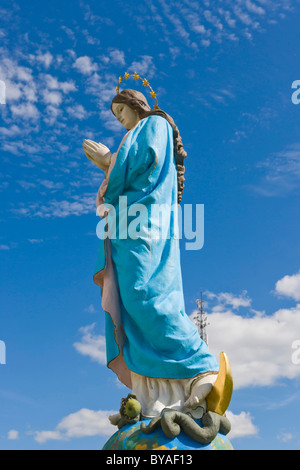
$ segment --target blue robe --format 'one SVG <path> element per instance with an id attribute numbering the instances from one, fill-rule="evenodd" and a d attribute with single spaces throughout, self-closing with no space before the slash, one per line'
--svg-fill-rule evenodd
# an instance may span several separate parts
<path id="1" fill-rule="evenodd" d="M 114 206 L 117 216 L 115 237 L 110 240 L 112 258 L 120 293 L 122 321 L 125 334 L 125 340 L 121 350 L 128 370 L 147 377 L 171 379 L 187 379 L 209 371 L 218 371 L 219 367 L 216 360 L 200 337 L 196 328 L 185 312 L 180 258 L 177 199 L 178 195 L 176 162 L 175 164 L 173 131 L 167 120 L 160 116 L 150 116 L 140 122 L 129 134 L 119 151 L 115 165 L 111 172 L 105 196 L 105 203 Z M 139 214 L 128 216 L 129 210 L 136 204 L 143 204 L 147 212 L 139 217 L 140 235 L 138 239 L 120 238 L 119 232 L 124 235 L 124 231 Z M 120 347 L 117 343 L 114 325 L 110 316 L 106 313 L 106 331 L 107 359 L 109 364 L 120 352 Z M 105 267 L 104 244 L 102 240 L 95 274 Z M 165 204 L 167 209 L 160 224 L 159 214 L 150 209 L 152 204 Z M 128 213 L 120 203 L 119 196 L 127 196 Z M 113 210 L 107 216 L 108 227 L 113 228 Z M 169 237 L 156 237 L 169 232 Z"/>

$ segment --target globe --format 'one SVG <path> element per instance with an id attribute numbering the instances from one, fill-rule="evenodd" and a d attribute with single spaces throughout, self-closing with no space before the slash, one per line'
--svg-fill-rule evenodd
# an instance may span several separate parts
<path id="1" fill-rule="evenodd" d="M 104 446 L 102 450 L 175 450 L 234 450 L 232 445 L 228 438 L 224 435 L 220 434 L 208 445 L 201 445 L 186 435 L 183 431 L 175 438 L 171 440 L 167 438 L 161 429 L 158 429 L 151 434 L 147 435 L 140 430 L 141 422 L 140 420 L 138 423 L 124 426 L 124 427 L 113 435 Z M 152 420 L 144 420 L 145 424 L 147 424 Z"/>

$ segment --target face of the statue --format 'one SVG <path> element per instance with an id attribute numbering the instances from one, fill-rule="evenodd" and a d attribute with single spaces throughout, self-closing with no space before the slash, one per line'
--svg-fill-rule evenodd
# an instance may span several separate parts
<path id="1" fill-rule="evenodd" d="M 140 120 L 138 113 L 127 105 L 123 103 L 113 103 L 112 108 L 113 112 L 116 117 L 122 124 L 127 130 L 129 130 L 136 126 Z"/>

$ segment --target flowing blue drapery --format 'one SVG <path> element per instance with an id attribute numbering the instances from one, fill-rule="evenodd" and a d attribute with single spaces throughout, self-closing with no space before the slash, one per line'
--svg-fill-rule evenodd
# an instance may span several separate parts
<path id="1" fill-rule="evenodd" d="M 114 166 L 111 172 L 105 196 L 105 205 L 111 204 L 116 211 L 110 210 L 106 222 L 116 237 L 111 239 L 111 255 L 120 292 L 122 321 L 126 337 L 123 346 L 123 356 L 129 370 L 141 375 L 155 378 L 178 379 L 192 378 L 201 373 L 219 370 L 218 363 L 200 337 L 196 328 L 185 312 L 180 259 L 177 201 L 178 194 L 177 181 L 177 172 L 174 154 L 173 130 L 167 120 L 160 116 L 150 116 L 140 122 L 128 135 L 119 152 Z M 107 359 L 109 363 L 121 352 L 116 340 L 114 325 L 110 316 L 106 313 L 106 329 Z M 96 269 L 96 273 L 104 268 L 104 243 L 102 240 Z M 127 228 L 132 236 L 133 228 L 137 228 L 139 235 L 136 239 L 124 236 Z M 157 208 L 164 203 L 163 217 Z M 144 205 L 139 213 L 137 204 Z M 123 204 L 127 196 L 127 209 Z"/>

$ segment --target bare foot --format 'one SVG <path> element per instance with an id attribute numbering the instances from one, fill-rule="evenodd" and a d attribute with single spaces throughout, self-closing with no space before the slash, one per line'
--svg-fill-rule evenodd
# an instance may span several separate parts
<path id="1" fill-rule="evenodd" d="M 185 413 L 189 413 L 195 419 L 201 419 L 207 408 L 206 403 L 206 398 L 213 389 L 213 385 L 217 378 L 217 374 L 210 374 L 203 377 L 195 380 L 192 384 L 191 389 L 191 394 L 188 400 L 184 404 L 182 411 Z"/>

